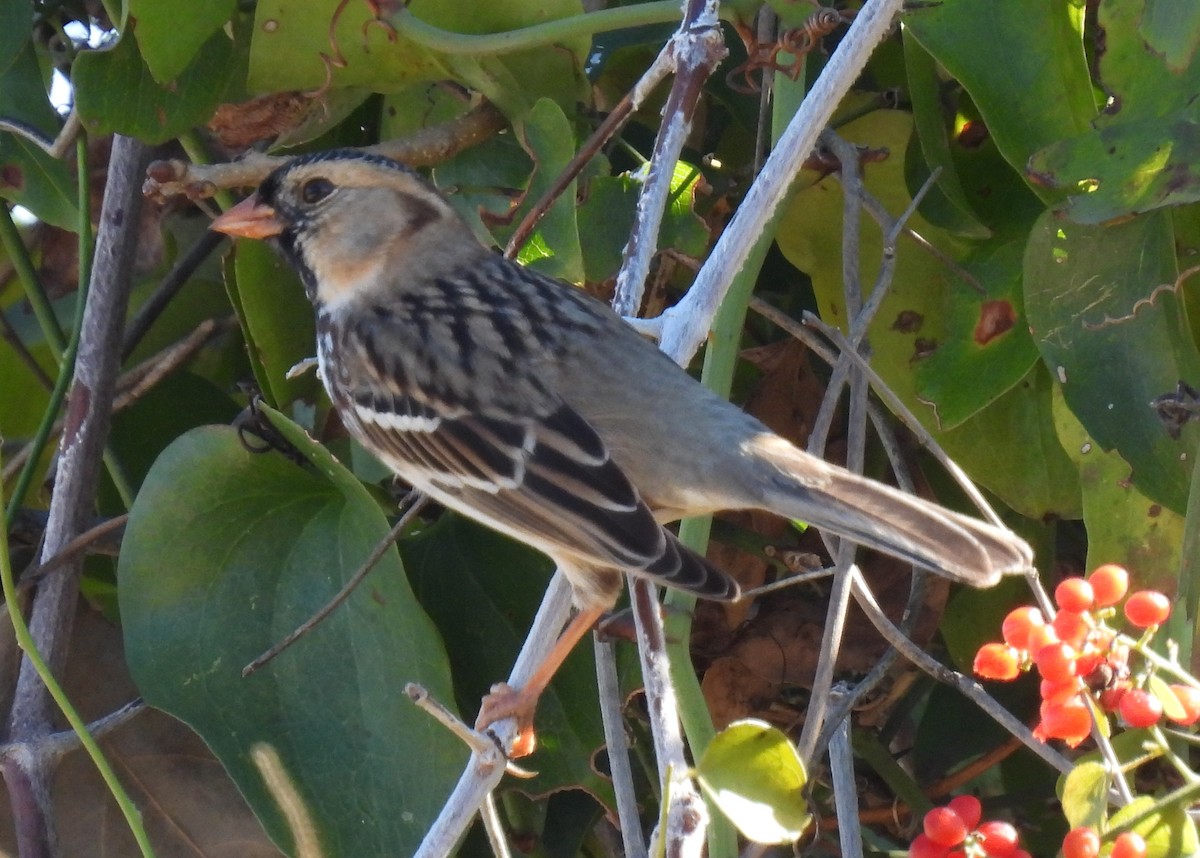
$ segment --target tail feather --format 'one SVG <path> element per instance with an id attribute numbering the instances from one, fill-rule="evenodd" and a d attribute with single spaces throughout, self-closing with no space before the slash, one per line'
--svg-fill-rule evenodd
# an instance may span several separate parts
<path id="1" fill-rule="evenodd" d="M 979 587 L 993 586 L 1005 575 L 1024 573 L 1033 565 L 1032 549 L 1024 540 L 1008 530 L 977 520 L 887 485 L 828 464 L 793 448 L 769 450 L 765 455 L 778 470 L 770 482 L 766 505 L 771 512 L 800 520 L 947 577 Z"/>

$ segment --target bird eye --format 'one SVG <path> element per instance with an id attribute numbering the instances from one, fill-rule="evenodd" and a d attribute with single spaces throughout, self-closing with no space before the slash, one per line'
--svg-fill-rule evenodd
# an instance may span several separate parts
<path id="1" fill-rule="evenodd" d="M 314 204 L 328 196 L 335 190 L 334 184 L 327 179 L 318 177 L 307 181 L 300 187 L 300 195 L 303 202 L 310 204 Z"/>

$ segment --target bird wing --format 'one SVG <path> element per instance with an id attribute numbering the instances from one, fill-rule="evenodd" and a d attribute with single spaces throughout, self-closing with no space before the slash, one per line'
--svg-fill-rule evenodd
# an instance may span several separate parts
<path id="1" fill-rule="evenodd" d="M 419 486 L 426 486 L 464 513 L 554 553 L 569 556 L 587 566 L 614 568 L 651 576 L 667 584 L 710 597 L 729 598 L 736 595 L 736 586 L 723 573 L 683 546 L 660 525 L 591 425 L 565 403 L 542 415 L 484 415 L 410 396 L 358 390 L 351 397 L 352 416 L 360 439 L 405 478 Z"/>

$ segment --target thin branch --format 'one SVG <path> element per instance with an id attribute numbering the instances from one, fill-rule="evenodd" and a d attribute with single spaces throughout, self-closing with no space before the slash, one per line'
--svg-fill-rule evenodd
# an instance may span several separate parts
<path id="1" fill-rule="evenodd" d="M 629 755 L 629 748 L 622 713 L 622 699 L 616 667 L 615 648 L 612 643 L 600 640 L 599 636 L 593 634 L 593 645 L 597 669 L 599 699 L 610 773 L 612 778 L 622 841 L 626 858 L 645 858 L 646 852 Z"/>
<path id="2" fill-rule="evenodd" d="M 48 526 L 41 556 L 43 563 L 58 554 L 81 532 L 93 506 L 110 420 L 110 408 L 117 372 L 121 329 L 131 288 L 141 196 L 138 192 L 146 148 L 136 140 L 118 135 L 114 139 L 102 209 L 91 288 L 85 305 L 75 373 L 61 446 Z M 78 559 L 45 576 L 35 592 L 29 626 L 33 642 L 52 672 L 59 672 L 65 664 L 78 594 Z M 32 660 L 26 655 L 21 666 L 8 723 L 10 739 L 36 745 L 53 731 L 49 697 Z M 35 836 L 40 845 L 26 844 L 27 854 L 52 846 L 55 840 L 52 805 L 39 802 Z M 35 755 L 21 769 L 34 786 L 34 794 L 48 796 L 48 790 L 39 793 L 38 784 L 48 784 L 54 773 Z M 130 819 L 136 835 L 142 826 Z M 14 808 L 14 813 L 28 813 L 28 808 Z"/>
<path id="3" fill-rule="evenodd" d="M 768 159 L 762 171 L 714 248 L 700 274 L 682 301 L 664 313 L 660 323 L 662 348 L 678 360 L 690 358 L 704 341 L 710 324 L 734 275 L 744 264 L 749 250 L 787 194 L 791 182 L 812 150 L 818 135 L 828 123 L 834 110 L 859 76 L 873 50 L 886 36 L 904 0 L 869 0 L 860 11 Z"/>
<path id="4" fill-rule="evenodd" d="M 175 159 L 152 162 L 148 169 L 143 191 L 148 196 L 160 198 L 181 195 L 193 200 L 209 199 L 220 190 L 257 186 L 274 169 L 292 159 L 285 157 L 252 153 L 238 162 L 211 165 L 195 164 Z M 487 102 L 481 102 L 460 117 L 445 123 L 416 131 L 400 139 L 364 147 L 364 151 L 389 157 L 412 166 L 425 166 L 443 162 L 458 152 L 476 145 L 506 127 L 507 122 L 495 107 Z"/>

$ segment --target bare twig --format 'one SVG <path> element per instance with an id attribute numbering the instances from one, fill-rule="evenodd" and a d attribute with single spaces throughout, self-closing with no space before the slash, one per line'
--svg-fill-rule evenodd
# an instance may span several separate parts
<path id="1" fill-rule="evenodd" d="M 681 302 L 663 314 L 659 321 L 662 349 L 677 358 L 690 358 L 704 341 L 710 324 L 734 275 L 743 265 L 751 247 L 786 195 L 792 179 L 811 151 L 819 133 L 828 123 L 835 108 L 860 73 L 877 44 L 885 38 L 904 0 L 870 0 L 860 11 L 768 159 L 762 171 L 715 247 L 697 279 Z"/>
<path id="2" fill-rule="evenodd" d="M 610 771 L 613 783 L 621 836 L 626 858 L 645 858 L 646 853 L 644 837 L 640 821 L 627 740 L 622 713 L 622 699 L 617 674 L 614 645 L 593 634 L 593 643 L 597 669 L 599 700 Z"/>
<path id="3" fill-rule="evenodd" d="M 143 191 L 147 196 L 162 197 L 182 195 L 194 200 L 207 199 L 220 190 L 256 186 L 275 168 L 287 162 L 290 158 L 252 153 L 239 161 L 212 165 L 193 164 L 179 160 L 155 161 L 148 169 Z M 489 102 L 481 102 L 462 116 L 443 124 L 420 130 L 401 139 L 364 147 L 364 151 L 382 155 L 401 161 L 411 166 L 425 166 L 443 162 L 458 152 L 482 142 L 506 126 L 506 120 Z"/>
<path id="4" fill-rule="evenodd" d="M 861 858 L 863 851 L 861 829 L 858 823 L 858 792 L 854 769 L 854 754 L 851 746 L 849 721 L 844 719 L 834 727 L 834 735 L 830 747 L 830 768 L 841 849 L 840 854 L 846 858 Z M 835 709 L 848 692 L 844 689 L 836 689 L 830 702 Z"/>
<path id="5" fill-rule="evenodd" d="M 110 420 L 110 407 L 119 358 L 120 330 L 132 285 L 132 272 L 141 197 L 138 192 L 144 161 L 145 147 L 135 140 L 118 135 L 114 139 L 96 249 L 91 288 L 86 303 L 71 395 L 59 456 L 56 482 L 42 554 L 43 563 L 58 554 L 78 535 L 91 512 Z M 80 562 L 78 558 L 44 577 L 34 596 L 30 628 L 35 644 L 53 671 L 60 671 L 65 663 L 78 593 L 77 571 Z M 29 659 L 23 659 L 8 723 L 10 739 L 34 747 L 53 730 L 49 698 Z M 55 843 L 54 826 L 48 787 L 52 772 L 35 752 L 19 766 L 37 801 L 37 818 L 29 817 L 31 807 L 12 808 L 29 825 L 21 831 L 21 854 L 41 854 Z M 5 781 L 13 776 L 14 767 L 4 766 Z"/>
<path id="6" fill-rule="evenodd" d="M 623 252 L 624 262 L 618 275 L 613 305 L 618 314 L 635 316 L 641 303 L 645 281 L 657 243 L 677 161 L 685 141 L 706 80 L 726 54 L 715 6 L 701 10 L 696 2 L 685 3 L 685 17 L 680 29 L 664 51 L 670 51 L 675 63 L 675 79 L 663 109 L 666 121 L 661 125 L 650 160 L 648 177 L 639 197 L 633 228 Z"/>

